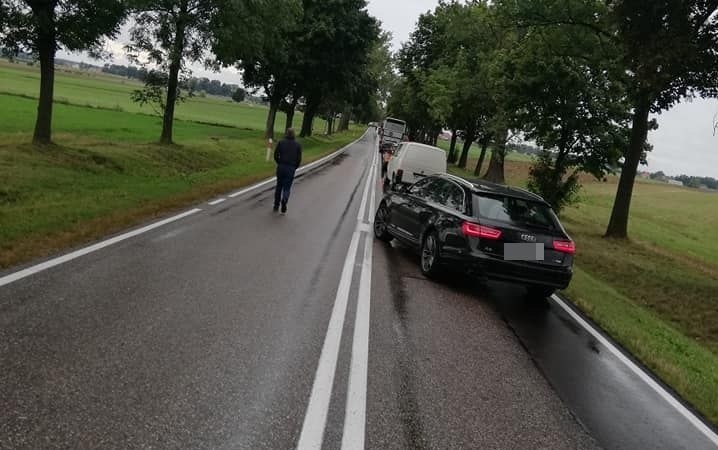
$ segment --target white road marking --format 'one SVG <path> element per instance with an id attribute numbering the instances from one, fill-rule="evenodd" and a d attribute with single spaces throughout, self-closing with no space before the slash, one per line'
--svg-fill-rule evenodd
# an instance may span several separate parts
<path id="1" fill-rule="evenodd" d="M 365 236 L 365 243 L 357 303 L 348 387 L 342 443 L 341 450 L 363 450 L 365 445 L 366 411 L 370 321 L 371 288 L 373 256 L 373 235 L 368 233 Z M 377 173 L 376 168 L 377 160 L 372 158 L 373 170 L 370 177 L 371 186 L 369 219 L 371 222 L 374 209 L 376 187 L 375 182 Z M 361 223 L 360 227 L 367 224 Z"/>
<path id="2" fill-rule="evenodd" d="M 299 450 L 321 450 L 334 381 L 349 297 L 353 278 L 354 266 L 358 252 L 359 239 L 364 232 L 357 228 L 353 234 L 345 260 L 333 308 L 314 380 L 312 389 L 297 448 Z M 376 153 L 371 159 L 372 166 L 366 181 L 357 222 L 362 224 L 374 172 Z M 362 276 L 363 284 L 367 283 L 363 265 Z M 366 240 L 371 242 L 371 238 L 367 236 Z M 364 398 L 367 391 L 364 387 Z M 362 437 L 364 424 L 362 423 Z M 365 251 L 365 261 L 367 255 Z"/>
<path id="3" fill-rule="evenodd" d="M 372 226 L 370 223 L 361 223 L 357 226 L 357 230 L 361 232 L 369 233 L 373 231 Z"/>
<path id="4" fill-rule="evenodd" d="M 56 258 L 44 262 L 5 276 L 0 279 L 0 287 L 65 263 L 91 253 L 155 229 L 177 221 L 202 211 L 201 209 L 194 209 L 183 213 L 126 233 Z"/>
<path id="5" fill-rule="evenodd" d="M 370 167 L 367 180 L 363 193 L 359 211 L 357 218 L 358 222 L 361 223 L 365 222 L 365 219 L 367 204 L 369 198 L 370 188 L 373 188 L 373 184 L 372 180 L 375 173 L 376 167 L 376 154 L 375 152 L 370 161 Z"/>
<path id="6" fill-rule="evenodd" d="M 659 395 L 715 445 L 718 446 L 718 435 L 701 420 L 636 364 L 599 332 L 570 307 L 557 295 L 554 295 L 550 298 L 565 311 L 579 324 L 585 329 L 636 375 L 647 384 Z"/>
<path id="7" fill-rule="evenodd" d="M 215 206 L 224 202 L 228 199 L 224 198 L 221 198 L 214 201 L 207 203 L 211 206 Z"/>
<path id="8" fill-rule="evenodd" d="M 233 193 L 228 196 L 230 198 L 234 198 L 256 190 L 262 188 L 267 185 L 269 185 L 276 182 L 276 177 L 273 177 L 262 182 L 241 190 L 237 192 Z"/>
<path id="9" fill-rule="evenodd" d="M 353 275 L 354 263 L 357 255 L 360 232 L 354 232 L 345 261 L 328 328 L 321 353 L 299 441 L 297 446 L 297 450 L 321 450 L 336 368 L 347 307 Z"/>

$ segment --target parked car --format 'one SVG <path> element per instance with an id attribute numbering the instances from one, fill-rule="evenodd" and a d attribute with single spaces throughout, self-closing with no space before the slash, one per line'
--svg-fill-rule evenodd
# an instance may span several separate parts
<path id="1" fill-rule="evenodd" d="M 421 256 L 421 270 L 426 276 L 433 277 L 444 268 L 451 267 L 478 276 L 483 280 L 494 279 L 518 283 L 526 286 L 531 295 L 545 298 L 558 289 L 565 289 L 571 281 L 574 256 L 576 247 L 550 206 L 539 196 L 522 189 L 480 181 L 472 182 L 452 175 L 444 174 L 424 178 L 409 187 L 390 192 L 382 200 L 375 217 L 374 230 L 376 238 L 387 242 L 396 239 L 419 251 Z"/>
<path id="2" fill-rule="evenodd" d="M 394 152 L 393 157 L 388 165 L 387 172 L 385 179 L 385 186 L 395 188 L 401 184 L 411 184 L 426 176 L 437 174 L 446 173 L 447 169 L 446 152 L 436 147 L 423 144 L 411 142 L 403 142 L 398 145 Z"/>

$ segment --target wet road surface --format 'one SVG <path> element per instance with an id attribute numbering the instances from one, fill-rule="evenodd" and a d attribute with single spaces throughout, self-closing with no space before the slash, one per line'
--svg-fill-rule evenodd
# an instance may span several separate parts
<path id="1" fill-rule="evenodd" d="M 527 301 L 520 290 L 502 285 L 479 288 L 464 278 L 451 276 L 441 283 L 422 278 L 414 255 L 405 248 L 373 242 L 368 221 L 380 198 L 375 173 L 375 137 L 370 133 L 339 157 L 297 180 L 287 217 L 271 214 L 272 192 L 258 190 L 212 205 L 200 205 L 198 213 L 0 287 L 0 448 L 143 448 L 288 449 L 304 442 L 305 448 L 479 448 L 483 449 L 710 448 L 711 443 L 608 355 L 555 307 L 540 307 Z"/>

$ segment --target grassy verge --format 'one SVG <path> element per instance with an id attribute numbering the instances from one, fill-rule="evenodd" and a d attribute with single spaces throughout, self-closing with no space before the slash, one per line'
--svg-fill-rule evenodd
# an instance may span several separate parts
<path id="1" fill-rule="evenodd" d="M 0 95 L 3 108 L 0 112 L 0 267 L 7 267 L 103 236 L 172 210 L 272 175 L 274 166 L 264 160 L 266 151 L 261 131 L 186 122 L 176 122 L 175 136 L 180 145 L 165 147 L 154 144 L 161 126 L 159 121 L 143 115 L 59 104 L 55 107 L 56 125 L 55 146 L 39 149 L 29 144 L 31 124 L 34 119 L 35 101 L 21 97 Z M 349 132 L 329 137 L 320 136 L 303 140 L 306 162 L 317 159 L 357 138 L 363 130 L 354 129 Z"/>
<path id="2" fill-rule="evenodd" d="M 714 238 L 718 223 L 718 195 L 658 183 L 638 182 L 635 187 L 630 228 L 631 241 L 617 241 L 603 238 L 617 186 L 617 179 L 613 177 L 601 183 L 584 176 L 580 204 L 567 209 L 562 215 L 562 221 L 578 245 L 575 277 L 566 294 L 585 313 L 712 422 L 718 424 L 718 242 Z M 513 159 L 506 162 L 506 176 L 508 184 L 525 185 L 530 163 Z M 453 168 L 452 172 L 469 177 L 472 172 Z M 476 163 L 476 157 L 472 156 L 469 167 Z"/>
<path id="3" fill-rule="evenodd" d="M 713 423 L 718 423 L 718 356 L 675 329 L 659 317 L 622 294 L 604 281 L 593 277 L 578 267 L 570 288 L 565 292 L 570 299 L 625 348 L 668 384 L 685 399 L 695 406 Z"/>

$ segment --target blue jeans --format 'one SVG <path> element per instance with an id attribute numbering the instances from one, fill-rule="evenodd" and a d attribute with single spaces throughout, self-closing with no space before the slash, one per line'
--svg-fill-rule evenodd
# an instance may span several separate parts
<path id="1" fill-rule="evenodd" d="M 274 204 L 277 208 L 281 202 L 285 206 L 289 199 L 293 182 L 295 176 L 296 168 L 288 165 L 278 165 L 277 170 L 277 184 L 275 192 L 275 200 Z"/>

